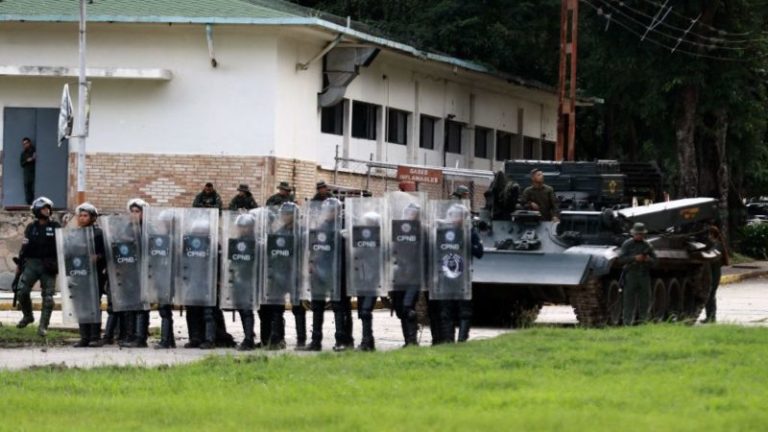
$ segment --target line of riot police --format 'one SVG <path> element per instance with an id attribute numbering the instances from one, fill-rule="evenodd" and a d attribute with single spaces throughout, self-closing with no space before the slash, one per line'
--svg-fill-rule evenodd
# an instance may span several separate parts
<path id="1" fill-rule="evenodd" d="M 114 319 L 118 317 L 130 329 L 122 347 L 146 347 L 150 307 L 155 304 L 162 320 L 158 348 L 174 348 L 173 308 L 183 308 L 186 312 L 189 340 L 185 347 L 206 349 L 218 346 L 235 346 L 233 338 L 226 332 L 222 309 L 239 313 L 245 335 L 237 349 L 285 349 L 285 310 L 288 303 L 295 318 L 298 350 L 321 351 L 324 311 L 330 302 L 335 322 L 335 351 L 343 351 L 354 347 L 351 297 L 356 297 L 363 335 L 358 350 L 374 351 L 373 310 L 379 297 L 389 296 L 401 322 L 405 346 L 418 344 L 417 302 L 422 293 L 426 296 L 433 343 L 454 342 L 457 324 L 460 342 L 468 339 L 471 319 L 471 259 L 482 256 L 482 246 L 472 226 L 466 201 L 428 201 L 423 193 L 393 192 L 379 198 L 347 198 L 344 203 L 327 196 L 316 197 L 301 208 L 292 202 L 243 212 L 201 208 L 155 208 L 140 200 L 129 201 L 129 214 L 100 217 L 100 224 L 80 224 L 75 228 L 58 228 L 56 232 L 64 320 L 80 324 L 81 340 L 78 346 L 99 346 L 114 330 Z M 108 292 L 109 315 L 104 338 L 100 338 L 100 300 L 102 291 Z M 312 311 L 311 339 L 307 345 L 306 302 Z M 260 321 L 259 340 L 254 331 L 256 310 Z M 78 210 L 97 214 L 95 208 L 80 206 Z M 104 272 L 109 282 L 108 289 L 104 288 Z"/>

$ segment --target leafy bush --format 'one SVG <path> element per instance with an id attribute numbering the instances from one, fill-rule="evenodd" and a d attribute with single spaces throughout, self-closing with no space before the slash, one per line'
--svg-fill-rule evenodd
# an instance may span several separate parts
<path id="1" fill-rule="evenodd" d="M 741 251 L 745 254 L 752 257 L 760 259 L 768 259 L 768 223 L 749 225 L 743 228 L 742 232 Z"/>

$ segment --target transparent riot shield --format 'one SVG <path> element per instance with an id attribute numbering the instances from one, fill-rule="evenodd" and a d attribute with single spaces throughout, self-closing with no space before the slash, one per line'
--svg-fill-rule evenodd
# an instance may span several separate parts
<path id="1" fill-rule="evenodd" d="M 215 306 L 217 301 L 216 294 L 218 251 L 218 209 L 204 208 L 188 208 L 186 209 L 177 209 L 178 221 L 178 226 L 176 238 L 176 276 L 174 286 L 174 304 L 185 306 Z"/>
<path id="2" fill-rule="evenodd" d="M 263 267 L 262 282 L 260 293 L 260 304 L 275 305 L 282 305 L 290 301 L 297 303 L 301 298 L 296 298 L 299 288 L 300 277 L 299 273 L 300 235 L 299 214 L 298 207 L 292 203 L 286 203 L 279 207 L 269 208 L 263 219 L 263 223 L 266 240 L 263 245 L 262 263 Z"/>
<path id="3" fill-rule="evenodd" d="M 62 302 L 63 322 L 67 324 L 82 324 L 99 323 L 101 318 L 99 289 L 98 291 L 96 260 L 93 229 L 89 228 L 56 228 L 56 240 L 59 270 L 58 281 L 61 292 Z"/>
<path id="4" fill-rule="evenodd" d="M 386 214 L 386 200 L 382 198 L 346 198 L 345 203 L 345 219 L 347 234 L 347 288 L 349 296 L 383 296 L 387 294 L 388 288 L 388 279 L 385 274 L 387 240 L 386 227 L 382 219 Z"/>
<path id="5" fill-rule="evenodd" d="M 431 274 L 430 293 L 430 300 L 471 300 L 471 221 L 468 201 L 445 200 L 429 201 L 429 225 L 430 229 L 429 250 Z"/>
<path id="6" fill-rule="evenodd" d="M 176 220 L 175 209 L 167 208 L 145 207 L 143 213 L 142 236 L 142 269 L 141 273 L 143 286 L 146 288 L 149 302 L 161 305 L 173 304 L 174 261 L 174 233 Z"/>
<path id="7" fill-rule="evenodd" d="M 149 310 L 149 304 L 147 292 L 141 282 L 141 225 L 140 221 L 133 220 L 131 215 L 120 214 L 101 217 L 101 225 L 103 230 L 110 292 L 112 303 L 112 307 L 115 312 Z"/>
<path id="8" fill-rule="evenodd" d="M 222 309 L 233 310 L 245 309 L 250 310 L 257 308 L 257 295 L 258 265 L 257 242 L 258 236 L 256 219 L 252 214 L 233 211 L 226 211 L 222 213 L 221 224 L 221 258 L 219 304 Z"/>
<path id="9" fill-rule="evenodd" d="M 302 300 L 312 300 L 339 301 L 342 274 L 340 274 L 342 245 L 341 231 L 342 211 L 340 200 L 333 198 L 322 201 L 309 201 L 306 205 L 303 217 L 304 225 L 304 238 L 303 269 L 302 273 L 304 277 L 302 283 L 303 289 Z"/>
<path id="10" fill-rule="evenodd" d="M 426 213 L 426 197 L 424 193 L 412 193 L 396 191 L 387 194 L 390 243 L 390 263 L 389 270 L 391 289 L 395 291 L 401 291 L 413 289 L 426 289 L 426 231 L 422 216 Z"/>

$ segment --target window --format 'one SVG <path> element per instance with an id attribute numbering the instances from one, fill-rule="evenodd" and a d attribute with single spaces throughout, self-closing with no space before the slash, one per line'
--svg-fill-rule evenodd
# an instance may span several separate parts
<path id="1" fill-rule="evenodd" d="M 478 158 L 489 158 L 489 154 L 488 150 L 491 143 L 492 131 L 491 129 L 480 127 L 475 127 L 475 143 L 474 156 Z"/>
<path id="2" fill-rule="evenodd" d="M 512 134 L 507 132 L 497 131 L 496 144 L 496 160 L 503 161 L 511 159 Z"/>
<path id="3" fill-rule="evenodd" d="M 434 141 L 436 121 L 438 119 L 424 115 L 422 115 L 420 119 L 420 144 L 419 144 L 421 148 L 433 150 L 434 148 Z"/>
<path id="4" fill-rule="evenodd" d="M 343 125 L 345 101 L 342 101 L 337 104 L 329 107 L 322 108 L 321 113 L 321 132 L 323 133 L 339 135 L 343 135 Z"/>
<path id="5" fill-rule="evenodd" d="M 542 160 L 555 160 L 555 151 L 556 143 L 552 141 L 542 141 Z"/>
<path id="6" fill-rule="evenodd" d="M 452 153 L 461 154 L 462 150 L 461 140 L 462 136 L 462 124 L 451 120 L 446 120 L 445 131 L 445 153 Z"/>
<path id="7" fill-rule="evenodd" d="M 391 143 L 398 144 L 407 145 L 407 141 L 408 121 L 409 113 L 405 111 L 389 108 L 388 111 L 388 116 L 387 141 Z"/>
<path id="8" fill-rule="evenodd" d="M 530 137 L 525 136 L 523 139 L 523 159 L 534 159 L 534 151 L 535 145 L 538 141 L 538 139 Z"/>
<path id="9" fill-rule="evenodd" d="M 353 102 L 352 125 L 352 137 L 371 140 L 377 140 L 377 117 L 379 106 L 362 102 L 355 101 Z"/>

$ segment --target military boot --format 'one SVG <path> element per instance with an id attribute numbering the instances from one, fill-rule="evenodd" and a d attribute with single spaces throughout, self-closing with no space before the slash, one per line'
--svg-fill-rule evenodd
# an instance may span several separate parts
<path id="1" fill-rule="evenodd" d="M 18 300 L 23 316 L 21 320 L 17 324 L 16 328 L 25 328 L 30 324 L 34 322 L 34 317 L 32 307 L 32 302 L 30 296 L 20 296 Z"/>
<path id="2" fill-rule="evenodd" d="M 202 317 L 197 308 L 188 308 L 186 315 L 186 319 L 189 341 L 184 346 L 184 348 L 199 348 L 202 342 L 203 337 L 204 337 L 201 331 L 201 323 Z"/>
<path id="3" fill-rule="evenodd" d="M 418 324 L 415 311 L 410 311 L 406 319 L 403 320 L 405 346 L 418 346 Z"/>
<path id="4" fill-rule="evenodd" d="M 161 338 L 159 342 L 153 347 L 156 349 L 168 349 L 176 347 L 175 342 L 173 331 L 173 323 L 172 318 L 162 318 L 161 323 Z"/>
<path id="5" fill-rule="evenodd" d="M 306 310 L 300 305 L 293 308 L 293 310 L 295 321 L 297 337 L 297 348 L 301 348 L 305 346 L 307 337 L 306 320 Z"/>
<path id="6" fill-rule="evenodd" d="M 200 349 L 211 349 L 215 348 L 216 336 L 216 325 L 213 308 L 207 306 L 203 312 L 204 320 L 204 340 L 199 346 Z"/>
<path id="7" fill-rule="evenodd" d="M 286 345 L 284 334 L 285 330 L 285 321 L 283 317 L 283 313 L 284 309 L 280 306 L 278 307 L 274 307 L 271 314 L 272 318 L 271 325 L 271 334 L 269 339 L 269 343 L 267 347 L 268 350 L 280 350 L 285 349 Z"/>
<path id="8" fill-rule="evenodd" d="M 78 327 L 80 340 L 72 346 L 75 348 L 81 348 L 89 346 L 90 338 L 90 324 L 79 324 Z"/>
<path id="9" fill-rule="evenodd" d="M 103 345 L 100 338 L 101 334 L 101 327 L 100 323 L 94 323 L 89 325 L 90 338 L 89 347 L 102 347 Z"/>
<path id="10" fill-rule="evenodd" d="M 471 324 L 471 320 L 465 319 L 460 319 L 459 323 L 458 342 L 464 342 L 468 340 L 470 331 Z"/>
<path id="11" fill-rule="evenodd" d="M 139 311 L 130 314 L 134 317 L 135 324 L 134 325 L 135 333 L 132 340 L 128 342 L 121 342 L 119 346 L 127 348 L 147 348 L 148 328 L 148 312 L 144 311 Z"/>
<path id="12" fill-rule="evenodd" d="M 105 326 L 105 329 L 101 341 L 103 345 L 110 345 L 114 344 L 114 337 L 115 333 L 118 323 L 118 319 L 117 315 L 113 313 L 109 313 Z"/>
<path id="13" fill-rule="evenodd" d="M 43 298 L 43 302 L 41 316 L 39 323 L 37 334 L 42 337 L 47 336 L 47 329 L 48 329 L 53 307 L 53 298 Z"/>
<path id="14" fill-rule="evenodd" d="M 119 330 L 118 341 L 119 344 L 128 343 L 134 340 L 135 334 L 135 317 L 133 312 L 118 312 L 119 318 L 120 316 L 118 327 Z"/>
<path id="15" fill-rule="evenodd" d="M 313 312 L 312 335 L 310 344 L 304 347 L 297 347 L 296 349 L 300 351 L 322 351 L 322 328 L 324 320 L 324 307 L 323 309 L 315 310 Z"/>
<path id="16" fill-rule="evenodd" d="M 372 322 L 372 318 L 366 318 L 361 320 L 362 322 L 362 340 L 360 344 L 357 349 L 359 351 L 375 351 L 375 345 L 373 333 Z"/>
<path id="17" fill-rule="evenodd" d="M 245 314 L 242 318 L 242 325 L 244 333 L 244 339 L 237 348 L 238 351 L 248 351 L 252 350 L 256 348 L 254 331 L 255 321 L 254 315 L 252 314 Z"/>

